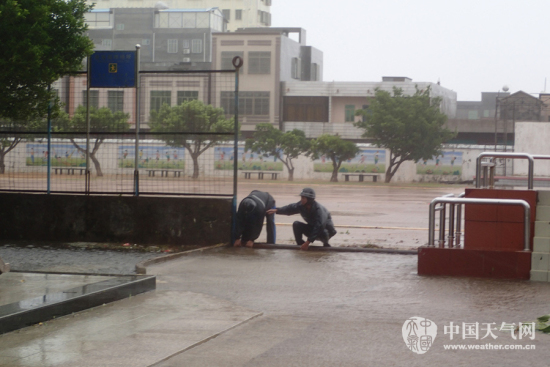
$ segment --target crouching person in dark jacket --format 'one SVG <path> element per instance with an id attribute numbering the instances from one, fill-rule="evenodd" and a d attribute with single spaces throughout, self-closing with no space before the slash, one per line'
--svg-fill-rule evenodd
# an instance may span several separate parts
<path id="1" fill-rule="evenodd" d="M 300 194 L 301 198 L 300 202 L 269 210 L 268 213 L 274 213 L 286 215 L 301 214 L 306 223 L 295 221 L 293 224 L 293 230 L 297 245 L 301 246 L 301 250 L 307 250 L 313 241 L 318 240 L 322 242 L 324 247 L 330 247 L 329 239 L 335 235 L 336 231 L 333 224 L 330 212 L 322 205 L 315 201 L 316 196 L 314 190 L 310 188 L 304 188 Z M 307 237 L 306 241 L 302 240 L 304 235 Z"/>
<path id="2" fill-rule="evenodd" d="M 263 227 L 264 217 L 266 218 L 267 236 L 267 243 L 271 244 L 275 244 L 276 236 L 274 213 L 268 214 L 267 210 L 275 207 L 275 201 L 269 193 L 255 190 L 240 202 L 236 216 L 236 229 L 234 246 L 238 247 L 244 244 L 248 247 L 253 247 L 254 242 L 259 236 Z"/>

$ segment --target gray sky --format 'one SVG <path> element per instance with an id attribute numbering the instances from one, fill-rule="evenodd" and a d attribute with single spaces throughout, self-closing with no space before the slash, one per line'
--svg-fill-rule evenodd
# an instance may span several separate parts
<path id="1" fill-rule="evenodd" d="M 272 0 L 272 27 L 301 27 L 307 30 L 307 44 L 319 49 L 324 52 L 324 81 L 380 81 L 382 76 L 407 76 L 415 81 L 436 82 L 440 80 L 443 87 L 456 91 L 459 101 L 473 101 L 481 99 L 481 92 L 496 92 L 506 84 L 512 93 L 521 90 L 530 93 L 544 92 L 545 80 L 548 76 L 546 90 L 550 93 L 550 46 L 547 41 L 550 37 L 550 0 L 328 0 Z"/>

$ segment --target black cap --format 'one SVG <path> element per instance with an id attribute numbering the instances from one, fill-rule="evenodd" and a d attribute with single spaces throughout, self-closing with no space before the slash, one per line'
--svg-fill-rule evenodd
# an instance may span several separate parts
<path id="1" fill-rule="evenodd" d="M 316 197 L 315 191 L 311 188 L 304 188 L 300 194 L 300 196 L 310 198 L 315 199 Z"/>

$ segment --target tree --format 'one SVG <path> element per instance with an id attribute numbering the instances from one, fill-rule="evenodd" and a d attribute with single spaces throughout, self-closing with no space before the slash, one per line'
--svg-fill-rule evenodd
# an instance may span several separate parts
<path id="1" fill-rule="evenodd" d="M 199 170 L 198 157 L 209 148 L 223 140 L 227 140 L 227 136 L 221 135 L 216 135 L 216 133 L 226 133 L 234 131 L 234 123 L 233 119 L 226 119 L 224 110 L 204 103 L 197 100 L 192 100 L 173 107 L 163 104 L 159 111 L 152 110 L 149 125 L 152 132 L 185 132 L 190 134 L 159 135 L 159 139 L 164 140 L 167 145 L 173 147 L 185 147 L 190 154 L 193 161 L 193 178 L 199 178 Z M 210 133 L 208 134 L 199 134 L 195 135 L 192 133 Z"/>
<path id="2" fill-rule="evenodd" d="M 93 163 L 98 177 L 103 175 L 100 163 L 96 156 L 96 154 L 104 140 L 110 137 L 106 135 L 97 135 L 93 137 L 93 132 L 124 132 L 129 130 L 129 114 L 119 111 L 114 113 L 107 107 L 100 108 L 90 107 L 90 125 L 91 139 L 90 145 L 91 150 L 89 156 Z M 66 113 L 61 112 L 59 117 L 55 121 L 52 127 L 55 131 L 71 132 L 69 131 L 84 132 L 87 130 L 86 117 L 86 107 L 81 105 L 77 107 L 74 115 L 71 119 Z M 75 148 L 85 156 L 86 154 L 86 144 L 77 142 L 74 136 L 68 136 Z"/>
<path id="3" fill-rule="evenodd" d="M 54 99 L 53 110 L 54 114 L 59 108 L 59 102 L 53 90 L 49 91 L 47 86 L 62 77 L 81 69 L 83 59 L 93 51 L 93 43 L 85 34 L 87 27 L 84 20 L 84 14 L 92 8 L 86 5 L 84 0 L 5 0 L 0 2 L 0 37 L 2 44 L 0 53 L 0 117 L 20 120 L 38 118 L 46 115 L 49 102 Z"/>
<path id="4" fill-rule="evenodd" d="M 402 89 L 393 88 L 393 97 L 388 91 L 376 90 L 375 96 L 368 109 L 357 111 L 356 115 L 364 115 L 363 121 L 357 122 L 354 125 L 365 130 L 363 137 L 372 138 L 376 146 L 385 148 L 390 151 L 390 161 L 385 174 L 385 182 L 389 183 L 402 163 L 409 160 L 418 161 L 422 159 L 428 159 L 441 154 L 441 145 L 453 137 L 454 133 L 443 127 L 448 117 L 440 111 L 441 97 L 430 98 L 430 87 L 425 90 L 416 90 L 415 94 L 411 96 L 404 95 Z"/>
<path id="5" fill-rule="evenodd" d="M 300 154 L 308 151 L 310 145 L 303 131 L 296 129 L 284 133 L 280 130 L 276 129 L 270 123 L 264 123 L 256 125 L 256 131 L 251 139 L 247 139 L 245 149 L 249 149 L 256 153 L 265 155 L 263 157 L 273 156 L 280 160 L 286 167 L 289 173 L 288 180 L 293 182 L 294 166 L 292 160 L 298 158 Z"/>
<path id="6" fill-rule="evenodd" d="M 338 172 L 341 166 L 342 162 L 355 157 L 359 151 L 359 148 L 352 142 L 343 140 L 342 138 L 337 135 L 323 134 L 311 142 L 311 146 L 309 151 L 307 154 L 313 159 L 317 159 L 323 155 L 327 157 L 332 161 L 333 169 L 330 181 L 333 182 L 338 182 Z"/>
<path id="7" fill-rule="evenodd" d="M 37 118 L 29 121 L 24 121 L 8 119 L 5 119 L 0 122 L 0 129 L 4 131 L 15 131 L 19 132 L 30 131 L 45 130 L 46 126 L 46 120 Z M 23 140 L 32 141 L 36 137 L 32 135 L 22 134 L 13 135 L 13 138 L 3 134 L 0 137 L 0 174 L 5 174 L 5 156 L 11 151 Z"/>

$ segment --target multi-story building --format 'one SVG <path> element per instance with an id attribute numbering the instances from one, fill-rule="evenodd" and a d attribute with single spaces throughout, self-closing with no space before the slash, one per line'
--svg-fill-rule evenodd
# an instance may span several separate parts
<path id="1" fill-rule="evenodd" d="M 506 92 L 483 92 L 481 101 L 457 101 L 457 116 L 448 120 L 447 127 L 452 130 L 457 132 L 457 136 L 452 142 L 456 143 L 498 146 L 514 144 L 514 136 L 515 122 L 526 121 L 533 122 L 548 121 L 548 95 L 542 94 L 537 98 L 522 91 L 511 94 Z"/>
<path id="2" fill-rule="evenodd" d="M 271 4 L 271 0 L 165 0 L 161 1 L 157 0 L 85 0 L 89 5 L 95 4 L 95 10 L 106 9 L 139 8 L 180 9 L 202 9 L 219 8 L 224 16 L 229 31 L 234 31 L 239 28 L 250 27 L 266 27 L 271 25 L 271 15 L 270 10 Z"/>
<path id="3" fill-rule="evenodd" d="M 259 123 L 270 123 L 278 128 L 282 128 L 281 103 L 281 84 L 292 80 L 303 81 L 317 81 L 322 80 L 323 70 L 323 55 L 321 51 L 313 47 L 306 45 L 306 33 L 304 29 L 298 28 L 248 28 L 229 33 L 216 33 L 213 37 L 213 69 L 225 69 L 232 68 L 231 61 L 236 55 L 242 57 L 244 62 L 239 79 L 239 93 L 240 115 L 242 130 L 246 136 L 255 129 L 255 125 Z M 232 107 L 233 93 L 228 92 L 221 95 L 221 103 L 227 111 L 233 112 Z M 290 37 L 294 33 L 298 37 Z"/>
<path id="4" fill-rule="evenodd" d="M 325 133 L 336 134 L 345 139 L 356 140 L 362 140 L 361 136 L 364 131 L 353 126 L 353 123 L 363 118 L 354 114 L 359 109 L 364 109 L 368 107 L 370 99 L 374 97 L 376 89 L 392 92 L 394 87 L 401 88 L 406 95 L 413 95 L 417 89 L 424 90 L 429 87 L 433 97 L 442 97 L 441 111 L 450 117 L 456 115 L 456 93 L 435 83 L 427 82 L 413 82 L 410 78 L 402 77 L 383 77 L 381 82 L 318 82 L 290 81 L 282 83 L 283 110 L 282 115 L 283 131 L 289 131 L 296 129 L 304 130 L 307 137 L 315 138 Z"/>
<path id="5" fill-rule="evenodd" d="M 140 55 L 140 70 L 145 71 L 226 70 L 234 68 L 231 62 L 236 55 L 243 59 L 243 66 L 240 71 L 239 94 L 241 129 L 245 137 L 250 136 L 258 123 L 270 123 L 278 128 L 282 128 L 281 111 L 281 82 L 296 80 L 313 81 L 322 80 L 323 66 L 323 52 L 306 45 L 306 31 L 300 28 L 246 28 L 231 32 L 224 32 L 222 15 L 218 9 L 200 10 L 196 9 L 186 10 L 150 8 L 119 8 L 113 9 L 96 9 L 86 15 L 89 26 L 89 35 L 93 40 L 97 50 L 134 50 L 137 43 L 141 44 Z M 234 93 L 230 85 L 213 87 L 213 79 L 207 75 L 174 73 L 161 76 L 142 75 L 141 124 L 145 129 L 152 109 L 158 109 L 163 103 L 175 105 L 186 99 L 199 99 L 224 109 L 229 117 L 234 114 Z M 130 113 L 130 124 L 134 123 L 135 96 L 133 89 L 97 89 L 91 91 L 90 103 L 96 107 L 105 107 Z M 62 86 L 60 96 L 67 106 L 69 114 L 73 113 L 77 106 L 85 103 L 86 83 L 83 77 L 68 77 L 60 82 Z"/>

